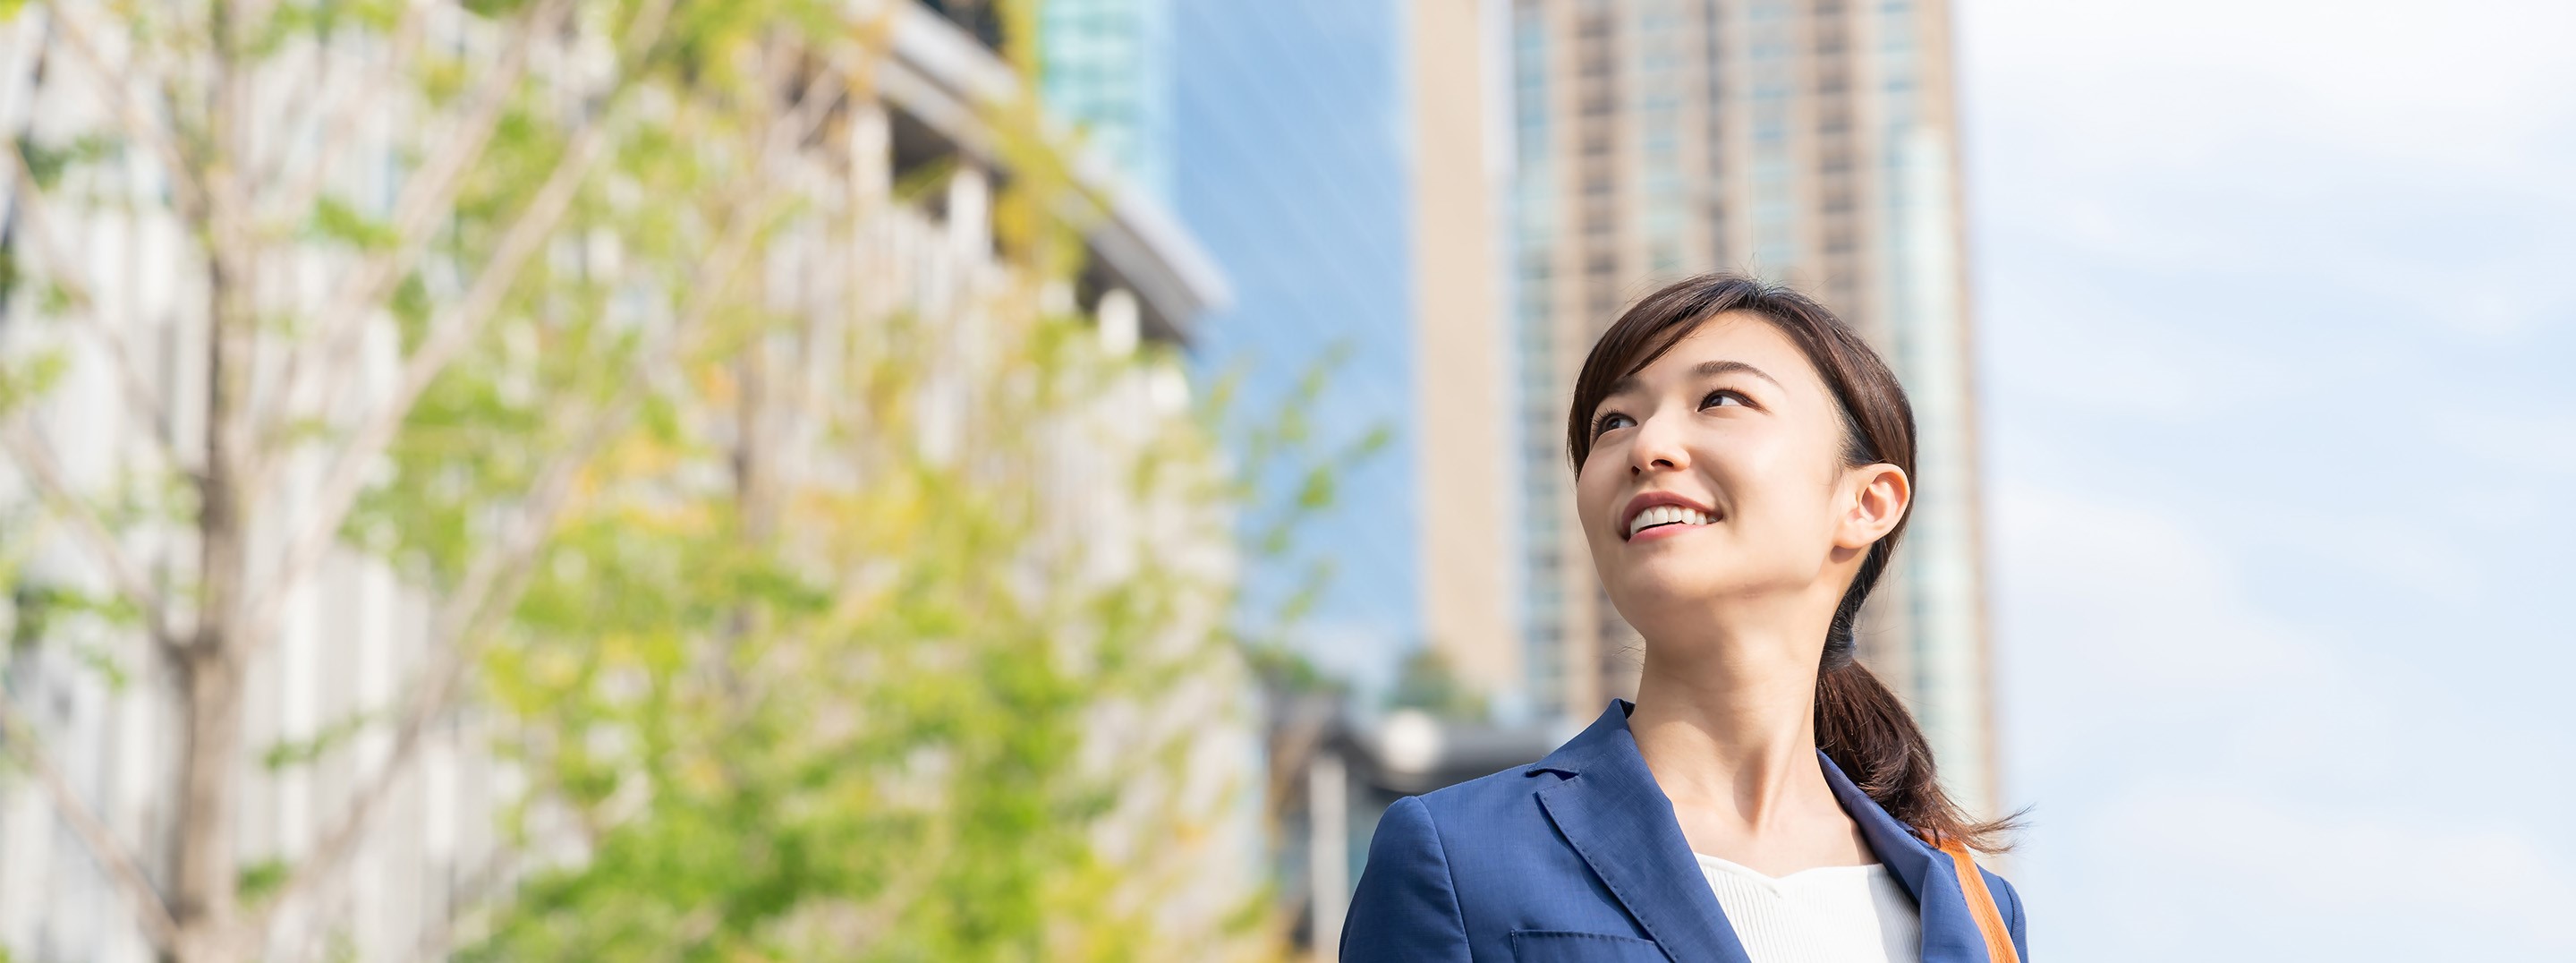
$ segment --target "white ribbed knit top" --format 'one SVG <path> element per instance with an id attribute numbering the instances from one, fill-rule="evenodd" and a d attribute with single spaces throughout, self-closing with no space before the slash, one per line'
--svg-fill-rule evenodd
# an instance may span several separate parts
<path id="1" fill-rule="evenodd" d="M 1920 912 L 1908 893 L 1884 864 L 1815 867 L 1775 878 L 1712 855 L 1695 854 L 1727 920 L 1754 963 L 1920 963 Z"/>

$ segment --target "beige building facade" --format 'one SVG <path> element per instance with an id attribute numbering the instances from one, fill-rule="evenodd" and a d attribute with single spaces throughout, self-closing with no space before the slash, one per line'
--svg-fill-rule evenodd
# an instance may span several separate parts
<path id="1" fill-rule="evenodd" d="M 1415 344 L 1416 490 L 1421 568 L 1421 610 L 1426 639 L 1466 687 L 1500 706 L 1526 690 L 1522 651 L 1512 630 L 1512 532 L 1507 524 L 1511 486 L 1494 482 L 1512 472 L 1509 420 L 1496 415 L 1509 409 L 1508 356 L 1494 326 L 1502 315 L 1502 246 L 1498 244 L 1494 165 L 1488 146 L 1491 130 L 1483 0 L 1417 0 L 1410 4 L 1406 54 L 1414 88 L 1412 178 Z"/>

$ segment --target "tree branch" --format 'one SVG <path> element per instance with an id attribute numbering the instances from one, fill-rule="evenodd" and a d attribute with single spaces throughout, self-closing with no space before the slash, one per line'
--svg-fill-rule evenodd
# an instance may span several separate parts
<path id="1" fill-rule="evenodd" d="M 15 184 L 19 211 L 40 258 L 56 272 L 47 278 L 62 288 L 75 308 L 74 320 L 82 330 L 96 338 L 107 352 L 128 403 L 145 422 L 165 464 L 177 467 L 181 462 L 166 405 L 134 363 L 125 340 L 103 317 L 95 298 L 55 239 L 45 198 L 30 173 L 21 145 L 12 137 L 8 150 L 0 155 L 0 163 L 10 167 L 9 177 Z"/>
<path id="2" fill-rule="evenodd" d="M 637 411 L 646 397 L 647 378 L 629 379 L 576 435 L 576 442 L 557 456 L 541 473 L 510 532 L 474 563 L 434 619 L 428 644 L 436 654 L 426 682 L 407 705 L 385 764 L 262 912 L 271 915 L 318 884 L 348 854 L 413 757 L 426 728 L 446 709 L 470 659 L 471 641 L 514 606 L 532 572 L 535 559 L 580 474 Z M 687 287 L 695 295 L 688 308 L 641 353 L 648 369 L 684 354 L 743 266 L 756 232 L 760 203 L 731 203 L 726 229 Z M 763 163 L 805 139 L 819 123 L 840 70 L 820 70 L 791 113 L 775 124 L 761 155 Z"/>
<path id="3" fill-rule="evenodd" d="M 411 760 L 427 727 L 447 708 L 470 660 L 472 641 L 515 604 L 533 570 L 533 563 L 580 474 L 637 411 L 646 395 L 647 378 L 632 378 L 578 432 L 576 441 L 546 466 L 508 533 L 473 564 L 433 620 L 428 645 L 435 654 L 425 682 L 405 709 L 386 763 L 263 911 L 271 914 L 320 883 L 350 851 Z M 752 235 L 751 205 L 738 205 L 726 233 L 690 288 L 700 294 L 693 304 L 643 355 L 649 367 L 680 355 L 718 303 L 717 295 L 739 271 Z"/>
<path id="4" fill-rule="evenodd" d="M 564 158 L 509 230 L 458 308 L 431 322 L 429 338 L 408 358 L 392 395 L 367 415 L 313 493 L 309 521 L 291 540 L 276 575 L 251 604 L 244 641 L 254 651 L 264 644 L 289 592 L 327 552 L 364 484 L 366 471 L 387 447 L 421 394 L 487 324 L 519 275 L 568 208 L 582 180 L 601 154 L 607 121 L 595 118 L 577 133 Z M 644 32 L 636 50 L 649 50 L 668 12 L 671 0 L 661 0 L 642 12 L 636 29 Z M 799 119 L 809 124 L 819 121 L 819 111 L 799 111 Z"/>
<path id="5" fill-rule="evenodd" d="M 373 112 L 361 108 L 373 106 L 409 65 L 403 53 L 413 47 L 424 27 L 433 3 L 428 0 L 410 0 L 389 44 L 390 54 L 378 59 L 368 79 L 353 92 L 335 102 L 333 110 L 322 126 L 321 143 L 294 188 L 284 193 L 288 200 L 267 212 L 274 217 L 296 217 L 310 208 L 327 182 L 332 167 L 355 139 L 359 120 Z M 282 152 L 274 169 L 261 179 L 263 184 L 272 184 L 286 177 L 293 152 Z"/>
<path id="6" fill-rule="evenodd" d="M 250 604 L 243 643 L 253 652 L 263 645 L 288 593 L 327 552 L 363 486 L 367 469 L 391 442 L 417 400 L 499 309 L 509 288 L 569 206 L 579 184 L 602 151 L 602 126 L 585 127 L 533 202 L 514 222 L 463 303 L 430 322 L 431 336 L 407 360 L 390 397 L 367 414 L 311 496 L 308 520 L 291 541 L 278 570 Z"/>
<path id="7" fill-rule="evenodd" d="M 537 35 L 552 31 L 571 8 L 570 0 L 541 0 L 512 31 L 512 41 L 499 62 L 485 76 L 460 131 L 441 139 L 435 152 L 407 179 L 393 210 L 391 229 L 396 241 L 390 250 L 363 259 L 346 277 L 319 315 L 318 351 L 323 355 L 322 371 L 333 380 L 315 404 L 326 411 L 355 367 L 353 356 L 363 344 L 363 334 L 374 319 L 366 306 L 380 302 L 425 253 L 437 219 L 449 212 L 464 175 L 482 155 L 525 68 Z M 286 357 L 274 403 L 281 410 L 295 402 L 311 352 L 291 351 Z M 597 128 L 596 118 L 584 124 L 584 133 Z M 318 184 L 325 172 L 317 168 L 314 179 Z M 578 154 L 568 150 L 567 161 Z M 515 273 L 516 263 L 506 264 Z"/>
<path id="8" fill-rule="evenodd" d="M 44 0 L 51 13 L 50 23 L 61 29 L 69 46 L 101 88 L 127 138 L 146 144 L 146 148 L 160 160 L 184 218 L 193 221 L 206 209 L 206 186 L 196 179 L 196 170 L 185 162 L 174 134 L 158 125 L 132 95 L 129 75 L 144 71 L 143 64 L 129 63 L 121 70 L 110 68 L 73 12 L 80 5 Z"/>
<path id="9" fill-rule="evenodd" d="M 0 687 L 0 741 L 5 741 L 12 752 L 36 776 L 56 810 L 126 898 L 138 926 L 155 949 L 166 953 L 172 949 L 178 928 L 168 908 L 138 864 L 103 823 L 78 796 L 37 742 L 34 730 L 18 712 L 4 687 Z"/>
<path id="10" fill-rule="evenodd" d="M 4 444 L 35 483 L 41 495 L 70 520 L 93 551 L 122 595 L 139 608 L 146 632 L 156 644 L 167 651 L 176 645 L 167 622 L 169 613 L 162 598 L 98 516 L 70 489 L 48 445 L 25 425 L 24 420 L 13 418 L 0 431 L 0 444 Z"/>
<path id="11" fill-rule="evenodd" d="M 416 940 L 407 959 L 414 961 L 445 961 L 452 957 L 462 919 L 457 907 L 480 908 L 489 899 L 502 881 L 516 869 L 518 852 L 497 846 L 475 871 L 466 876 L 451 898 L 450 912 L 445 919 L 433 922 Z"/>

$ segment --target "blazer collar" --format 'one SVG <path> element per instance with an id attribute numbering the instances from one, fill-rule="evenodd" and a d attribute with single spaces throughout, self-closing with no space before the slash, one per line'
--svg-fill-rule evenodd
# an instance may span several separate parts
<path id="1" fill-rule="evenodd" d="M 1567 776 L 1535 791 L 1543 808 L 1562 834 L 1642 926 L 1675 960 L 1709 960 L 1751 963 L 1723 914 L 1681 830 L 1670 802 L 1645 765 L 1627 721 L 1634 703 L 1615 698 L 1597 721 L 1526 771 L 1530 775 L 1549 770 Z M 1988 963 L 1983 940 L 1946 856 L 1927 844 L 1860 790 L 1821 749 L 1816 752 L 1821 769 L 1838 802 L 1857 823 L 1868 845 L 1919 904 L 1923 963 Z"/>

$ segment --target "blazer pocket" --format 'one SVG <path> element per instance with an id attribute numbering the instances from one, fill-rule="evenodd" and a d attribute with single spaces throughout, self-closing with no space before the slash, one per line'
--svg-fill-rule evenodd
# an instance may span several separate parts
<path id="1" fill-rule="evenodd" d="M 1631 936 L 1569 931 L 1516 930 L 1509 933 L 1513 959 L 1522 963 L 1666 963 L 1668 958 L 1659 945 L 1650 940 Z"/>

